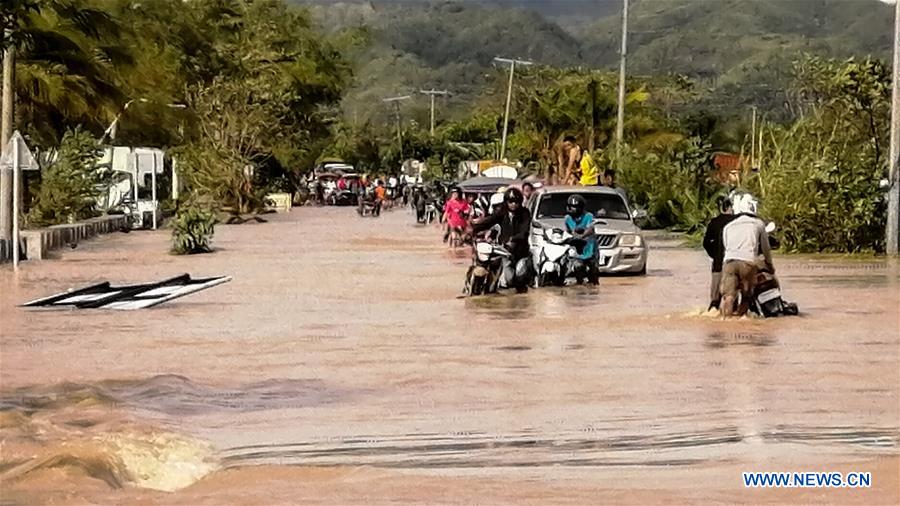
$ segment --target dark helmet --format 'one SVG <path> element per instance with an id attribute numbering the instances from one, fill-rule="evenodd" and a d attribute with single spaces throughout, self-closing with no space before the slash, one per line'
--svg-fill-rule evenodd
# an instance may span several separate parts
<path id="1" fill-rule="evenodd" d="M 517 188 L 508 188 L 504 194 L 504 202 L 514 202 L 519 205 L 523 205 L 524 197 L 521 191 Z"/>
<path id="2" fill-rule="evenodd" d="M 584 198 L 580 195 L 572 195 L 567 199 L 566 208 L 568 215 L 579 216 L 583 213 L 586 206 L 586 202 Z"/>

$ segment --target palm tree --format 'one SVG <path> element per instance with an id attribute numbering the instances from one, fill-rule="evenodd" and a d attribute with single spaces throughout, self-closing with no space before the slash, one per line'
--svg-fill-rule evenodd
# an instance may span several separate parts
<path id="1" fill-rule="evenodd" d="M 0 17 L 5 33 L 9 34 L 3 41 L 4 46 L 11 44 L 17 47 L 16 88 L 18 101 L 16 123 L 40 145 L 56 145 L 67 127 L 80 124 L 94 132 L 102 131 L 103 127 L 116 112 L 124 97 L 123 88 L 116 75 L 116 66 L 131 63 L 131 56 L 116 43 L 121 31 L 120 26 L 106 11 L 92 7 L 86 0 L 15 0 L 4 1 L 0 11 Z"/>

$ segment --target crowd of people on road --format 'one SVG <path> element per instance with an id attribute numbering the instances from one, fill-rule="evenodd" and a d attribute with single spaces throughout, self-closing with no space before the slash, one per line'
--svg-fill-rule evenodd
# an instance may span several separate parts
<path id="1" fill-rule="evenodd" d="M 418 223 L 430 224 L 436 221 L 443 227 L 443 242 L 454 248 L 472 246 L 487 233 L 492 233 L 492 241 L 504 246 L 512 257 L 511 266 L 529 257 L 529 236 L 531 232 L 531 214 L 525 204 L 542 181 L 526 180 L 507 188 L 499 188 L 496 193 L 465 193 L 459 187 L 440 182 L 424 184 L 421 177 L 384 175 L 371 179 L 365 176 L 341 177 L 333 183 L 333 189 L 325 188 L 322 181 L 316 181 L 315 200 L 323 204 L 329 196 L 348 194 L 353 196 L 361 215 L 378 216 L 382 209 L 391 209 L 399 202 L 413 210 Z M 723 316 L 743 316 L 748 310 L 761 273 L 774 274 L 769 236 L 764 223 L 757 215 L 758 203 L 752 195 L 733 193 L 719 202 L 720 214 L 709 223 L 702 243 L 711 260 L 711 274 L 709 294 L 709 310 L 719 310 Z M 546 180 L 548 185 L 585 186 L 605 186 L 614 190 L 627 204 L 628 198 L 625 190 L 616 184 L 616 173 L 612 168 L 601 171 L 589 152 L 581 147 L 573 136 L 566 136 L 559 147 L 556 169 L 551 171 Z M 578 253 L 589 267 L 597 247 L 593 214 L 585 211 L 585 199 L 577 194 L 571 196 L 566 203 L 565 229 L 579 246 Z M 596 284 L 596 270 L 589 270 L 588 279 Z"/>
<path id="2" fill-rule="evenodd" d="M 366 203 L 388 209 L 393 208 L 395 201 L 402 198 L 404 203 L 408 202 L 412 187 L 422 184 L 422 178 L 403 174 L 399 178 L 393 175 L 383 175 L 372 177 L 365 174 L 344 174 L 338 175 L 330 174 L 325 177 L 312 174 L 306 184 L 310 197 L 310 202 L 317 205 L 345 205 Z"/>

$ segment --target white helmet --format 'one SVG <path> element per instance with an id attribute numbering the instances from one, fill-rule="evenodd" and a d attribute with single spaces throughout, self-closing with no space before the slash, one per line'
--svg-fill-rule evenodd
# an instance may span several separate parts
<path id="1" fill-rule="evenodd" d="M 758 212 L 758 200 L 749 193 L 744 193 L 738 194 L 732 196 L 733 209 L 736 214 L 747 214 L 756 215 Z"/>

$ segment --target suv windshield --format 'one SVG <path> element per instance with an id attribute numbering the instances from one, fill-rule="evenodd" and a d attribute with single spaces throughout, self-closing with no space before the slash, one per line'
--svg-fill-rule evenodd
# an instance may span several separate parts
<path id="1" fill-rule="evenodd" d="M 591 213 L 597 218 L 631 220 L 630 216 L 626 205 L 620 196 L 614 194 L 594 193 L 580 193 L 584 198 L 586 202 L 586 211 Z M 561 218 L 566 217 L 566 202 L 571 195 L 579 193 L 549 193 L 542 196 L 534 219 Z"/>

